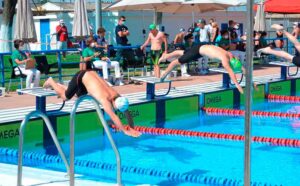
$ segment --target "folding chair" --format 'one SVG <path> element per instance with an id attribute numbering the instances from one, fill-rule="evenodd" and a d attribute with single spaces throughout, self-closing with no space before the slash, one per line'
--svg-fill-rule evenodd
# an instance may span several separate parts
<path id="1" fill-rule="evenodd" d="M 7 93 L 11 92 L 10 91 L 10 90 L 12 79 L 15 79 L 19 77 L 20 79 L 20 87 L 22 90 L 23 86 L 23 78 L 26 78 L 26 75 L 22 74 L 22 73 L 19 67 L 18 66 L 14 67 L 13 64 L 12 60 L 13 59 L 9 58 L 9 62 L 11 66 L 11 75 L 8 88 Z M 18 69 L 16 70 L 20 72 L 17 74 L 15 69 Z"/>

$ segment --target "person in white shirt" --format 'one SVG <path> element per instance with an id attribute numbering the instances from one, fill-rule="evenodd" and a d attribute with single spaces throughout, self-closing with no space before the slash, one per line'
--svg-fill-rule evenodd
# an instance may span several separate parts
<path id="1" fill-rule="evenodd" d="M 206 42 L 204 43 L 208 44 L 206 43 L 210 42 L 210 35 L 209 28 L 206 24 L 206 21 L 203 19 L 199 19 L 197 25 L 200 29 L 199 32 L 200 36 L 199 41 L 200 39 L 200 43 Z M 208 63 L 208 58 L 205 56 L 198 59 L 198 63 L 199 73 L 202 74 L 208 74 L 209 70 Z"/>

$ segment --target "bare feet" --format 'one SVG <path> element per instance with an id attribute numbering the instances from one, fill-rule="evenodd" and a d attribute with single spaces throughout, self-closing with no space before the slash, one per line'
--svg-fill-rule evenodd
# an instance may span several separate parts
<path id="1" fill-rule="evenodd" d="M 47 89 L 51 88 L 51 83 L 49 82 L 53 81 L 52 77 L 50 77 L 44 82 L 43 87 L 43 88 Z"/>
<path id="2" fill-rule="evenodd" d="M 269 47 L 265 47 L 267 48 L 262 48 L 258 50 L 257 49 L 257 53 L 256 51 L 258 57 L 261 57 L 261 54 L 268 54 L 268 51 L 272 49 Z"/>
<path id="3" fill-rule="evenodd" d="M 278 24 L 273 24 L 271 27 L 271 28 L 282 31 L 283 29 L 284 31 L 284 27 Z"/>

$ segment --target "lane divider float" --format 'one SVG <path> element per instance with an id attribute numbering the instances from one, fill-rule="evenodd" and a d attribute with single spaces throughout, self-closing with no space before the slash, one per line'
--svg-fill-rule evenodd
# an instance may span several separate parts
<path id="1" fill-rule="evenodd" d="M 144 168 L 132 166 L 122 166 L 121 169 L 122 173 L 136 174 L 145 176 L 149 176 L 167 179 L 170 181 L 183 182 L 187 182 L 201 184 L 213 185 L 232 186 L 242 186 L 244 181 L 240 180 L 220 177 L 209 176 L 201 174 L 186 173 L 182 173 L 164 170 L 161 170 L 153 168 Z M 31 160 L 35 163 L 47 163 L 47 166 L 54 166 L 58 164 L 63 165 L 63 161 L 59 156 L 53 155 L 48 155 L 37 152 L 23 152 L 23 159 L 29 161 Z M 109 171 L 116 171 L 116 164 L 107 163 L 88 160 L 81 160 L 75 159 L 74 163 L 76 167 L 81 167 L 85 168 Z M 5 148 L 0 148 L 0 155 L 4 155 L 6 157 L 18 158 L 18 150 Z M 282 184 L 272 184 L 252 181 L 251 186 L 265 185 L 272 186 L 282 186 Z M 85 170 L 88 172 L 91 170 Z"/>
<path id="2" fill-rule="evenodd" d="M 267 96 L 266 94 L 266 99 L 271 102 L 287 103 L 300 103 L 300 97 L 298 96 L 290 96 L 280 95 L 268 94 Z"/>
<path id="3" fill-rule="evenodd" d="M 173 129 L 159 128 L 147 127 L 139 126 L 135 126 L 134 129 L 144 134 L 154 135 L 171 136 L 196 137 L 194 138 L 211 139 L 225 140 L 234 141 L 244 141 L 245 139 L 246 138 L 242 135 L 230 134 L 217 133 L 209 132 L 204 132 L 185 130 Z M 274 146 L 288 147 L 292 147 L 299 148 L 300 146 L 300 140 L 296 139 L 280 138 L 266 137 L 254 136 L 250 139 L 255 143 L 264 144 Z M 129 129 L 129 126 L 125 126 L 126 129 Z M 115 126 L 112 127 L 115 128 Z"/>
<path id="4" fill-rule="evenodd" d="M 206 114 L 211 115 L 215 115 L 232 116 L 243 116 L 245 115 L 245 111 L 243 110 L 235 109 L 217 108 L 203 107 L 202 110 L 206 112 Z M 296 118 L 300 118 L 300 113 L 287 113 L 277 112 L 259 111 L 252 111 L 252 115 L 254 116 L 263 117 L 284 118 L 294 119 Z"/>

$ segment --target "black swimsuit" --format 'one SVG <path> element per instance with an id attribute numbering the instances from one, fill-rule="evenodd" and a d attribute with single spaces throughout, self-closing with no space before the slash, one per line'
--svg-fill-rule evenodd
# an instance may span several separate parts
<path id="1" fill-rule="evenodd" d="M 88 93 L 85 86 L 82 82 L 82 79 L 84 75 L 87 71 L 88 70 L 84 70 L 77 72 L 73 77 L 69 83 L 68 87 L 65 93 L 65 95 L 67 99 L 71 99 L 75 94 L 79 97 Z"/>
<path id="2" fill-rule="evenodd" d="M 300 67 L 300 56 L 294 56 L 292 60 L 292 63 L 296 65 L 298 67 Z"/>
<path id="3" fill-rule="evenodd" d="M 199 51 L 201 46 L 203 46 L 202 44 L 198 44 L 193 46 L 188 50 L 185 50 L 184 53 L 185 54 L 178 59 L 179 63 L 183 64 L 188 63 L 194 60 L 196 60 L 202 57 L 203 56 L 201 56 Z"/>

